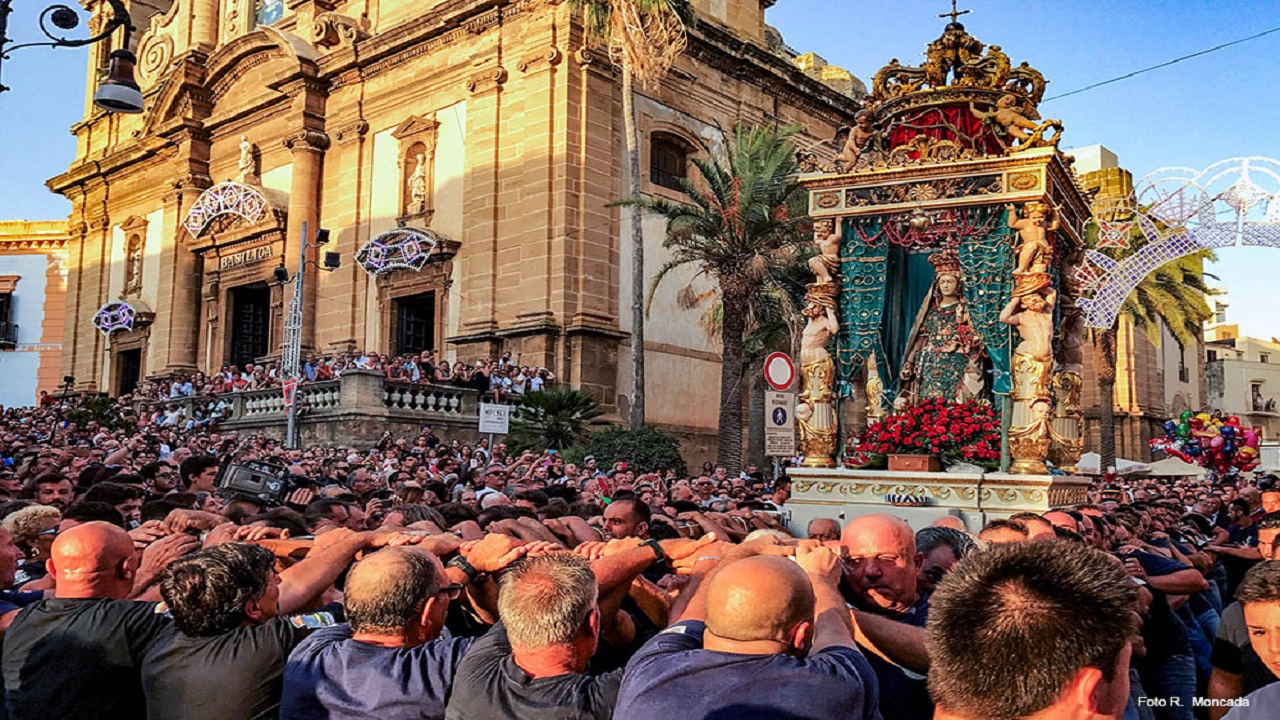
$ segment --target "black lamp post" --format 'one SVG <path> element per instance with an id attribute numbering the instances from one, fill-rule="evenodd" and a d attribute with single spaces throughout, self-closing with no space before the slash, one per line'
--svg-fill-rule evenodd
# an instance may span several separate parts
<path id="1" fill-rule="evenodd" d="M 109 0 L 113 13 L 100 33 L 84 39 L 71 39 L 58 35 L 50 27 L 65 31 L 79 26 L 79 13 L 66 5 L 58 4 L 47 7 L 41 14 L 39 20 L 40 31 L 50 40 L 9 46 L 11 40 L 7 35 L 8 17 L 12 10 L 12 0 L 0 0 L 0 64 L 15 50 L 30 47 L 83 47 L 106 40 L 119 28 L 124 28 L 124 40 L 121 48 L 110 53 L 108 77 L 100 84 L 94 96 L 94 104 L 108 112 L 125 113 L 140 113 L 143 109 L 143 97 L 134 78 L 135 55 L 128 49 L 130 34 L 136 29 L 122 0 Z M 0 92 L 10 89 L 0 82 Z"/>

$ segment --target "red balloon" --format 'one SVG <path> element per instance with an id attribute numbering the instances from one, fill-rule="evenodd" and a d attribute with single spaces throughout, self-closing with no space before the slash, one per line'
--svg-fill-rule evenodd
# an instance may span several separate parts
<path id="1" fill-rule="evenodd" d="M 1240 420 L 1238 416 L 1233 415 L 1226 418 L 1226 424 L 1236 427 L 1240 427 Z"/>

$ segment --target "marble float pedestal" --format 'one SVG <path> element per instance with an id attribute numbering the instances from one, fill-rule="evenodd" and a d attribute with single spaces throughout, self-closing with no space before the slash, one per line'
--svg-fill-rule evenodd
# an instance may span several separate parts
<path id="1" fill-rule="evenodd" d="M 870 514 L 890 514 L 907 520 L 916 531 L 943 515 L 953 515 L 961 519 L 970 531 L 976 533 L 989 521 L 1026 511 L 1042 513 L 1052 508 L 1086 502 L 1090 480 L 1086 477 L 990 473 L 902 472 L 875 470 L 793 468 L 788 472 L 793 481 L 791 498 L 784 507 L 789 527 L 802 538 L 810 520 L 821 517 L 837 519 L 842 526 L 855 517 Z M 888 496 L 908 496 L 926 501 L 922 506 L 901 506 L 893 504 Z"/>

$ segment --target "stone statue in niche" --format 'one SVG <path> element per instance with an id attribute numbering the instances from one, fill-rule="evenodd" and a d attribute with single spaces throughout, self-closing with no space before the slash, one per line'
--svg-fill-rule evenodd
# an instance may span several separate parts
<path id="1" fill-rule="evenodd" d="M 143 240 L 140 234 L 129 234 L 126 245 L 124 294 L 138 293 L 141 288 L 141 281 L 143 257 Z"/>
<path id="2" fill-rule="evenodd" d="M 256 146 L 248 140 L 246 134 L 240 137 L 238 166 L 239 174 L 239 181 L 243 183 L 257 184 L 259 180 L 256 158 Z"/>
<path id="3" fill-rule="evenodd" d="M 417 152 L 415 168 L 408 180 L 407 186 L 408 205 L 406 209 L 406 214 L 413 215 L 421 214 L 426 211 L 428 194 L 427 187 L 427 160 L 424 152 Z"/>

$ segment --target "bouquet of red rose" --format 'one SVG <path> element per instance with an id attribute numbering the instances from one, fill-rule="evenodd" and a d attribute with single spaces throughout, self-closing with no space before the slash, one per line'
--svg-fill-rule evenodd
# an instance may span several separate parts
<path id="1" fill-rule="evenodd" d="M 987 404 L 953 402 L 941 399 L 929 399 L 908 406 L 903 410 L 872 423 L 851 443 L 849 455 L 859 466 L 871 468 L 885 466 L 888 454 L 920 454 L 938 456 L 943 466 L 966 462 L 988 469 L 998 468 L 1000 458 L 1000 422 L 993 409 Z"/>

